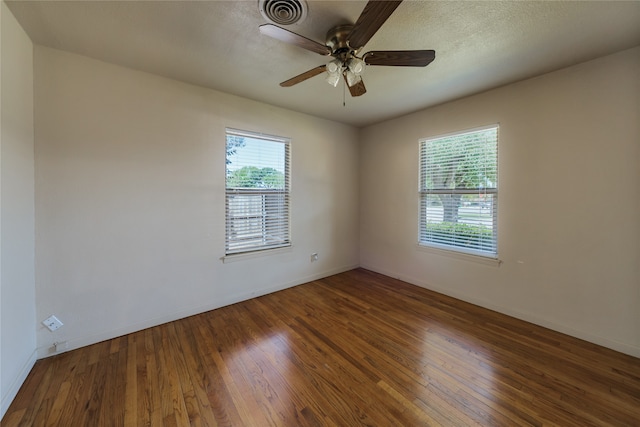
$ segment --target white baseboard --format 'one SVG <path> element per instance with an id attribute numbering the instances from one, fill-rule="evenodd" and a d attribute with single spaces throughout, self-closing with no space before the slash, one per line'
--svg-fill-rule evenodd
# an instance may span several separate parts
<path id="1" fill-rule="evenodd" d="M 39 347 L 37 351 L 38 359 L 44 358 L 114 338 L 173 321 L 233 304 L 282 290 L 305 283 L 358 268 L 358 265 L 349 265 L 302 277 L 286 283 L 242 293 L 237 294 L 202 305 L 180 310 L 120 328 L 92 335 L 67 339 L 67 349 L 57 352 L 54 350 L 53 346 L 49 345 Z"/>
<path id="2" fill-rule="evenodd" d="M 640 348 L 586 332 L 539 317 L 534 314 L 517 311 L 509 307 L 500 306 L 489 302 L 458 293 L 442 287 L 436 286 L 423 280 L 417 279 L 413 277 L 368 265 L 362 265 L 361 267 L 368 270 L 401 280 L 411 284 L 485 308 L 522 320 L 568 335 L 623 353 L 640 358 Z"/>
<path id="3" fill-rule="evenodd" d="M 29 357 L 18 374 L 13 380 L 8 390 L 2 396 L 0 406 L 0 419 L 2 419 L 18 392 L 37 360 L 37 352 L 35 349 Z"/>

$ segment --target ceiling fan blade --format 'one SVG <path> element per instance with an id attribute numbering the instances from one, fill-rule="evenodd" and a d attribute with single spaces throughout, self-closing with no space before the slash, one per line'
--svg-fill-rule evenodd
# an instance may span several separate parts
<path id="1" fill-rule="evenodd" d="M 370 0 L 365 7 L 353 28 L 348 37 L 348 43 L 351 48 L 357 50 L 364 46 L 383 24 L 399 5 L 403 1 L 386 1 Z"/>
<path id="2" fill-rule="evenodd" d="M 265 24 L 258 27 L 261 33 L 268 36 L 286 43 L 292 44 L 322 55 L 328 55 L 332 52 L 330 48 L 320 43 L 297 34 L 285 29 L 272 24 Z"/>
<path id="3" fill-rule="evenodd" d="M 435 58 L 435 50 L 407 50 L 405 51 L 374 51 L 368 52 L 363 55 L 363 59 L 367 65 L 400 66 L 406 66 L 423 67 L 431 63 Z"/>
<path id="4" fill-rule="evenodd" d="M 356 82 L 353 86 L 349 86 L 347 80 L 346 76 L 345 74 L 344 78 L 347 83 L 347 86 L 349 89 L 351 96 L 355 97 L 360 96 L 366 93 L 366 88 L 361 78 L 357 83 Z"/>
<path id="5" fill-rule="evenodd" d="M 285 87 L 290 87 L 303 81 L 320 74 L 324 72 L 326 68 L 326 65 L 322 65 L 307 71 L 281 83 L 280 82 L 280 86 Z"/>

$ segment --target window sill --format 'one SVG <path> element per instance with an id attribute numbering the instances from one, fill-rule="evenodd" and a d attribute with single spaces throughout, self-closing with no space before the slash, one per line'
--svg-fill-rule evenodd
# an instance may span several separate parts
<path id="1" fill-rule="evenodd" d="M 499 267 L 502 263 L 502 259 L 494 258 L 451 250 L 437 247 L 419 245 L 418 243 L 417 248 L 418 250 L 438 255 L 477 263 L 490 266 Z"/>
<path id="2" fill-rule="evenodd" d="M 270 249 L 266 249 L 257 251 L 228 255 L 221 257 L 220 259 L 224 264 L 228 263 L 267 256 L 274 255 L 291 252 L 292 250 L 292 245 L 283 247 Z"/>

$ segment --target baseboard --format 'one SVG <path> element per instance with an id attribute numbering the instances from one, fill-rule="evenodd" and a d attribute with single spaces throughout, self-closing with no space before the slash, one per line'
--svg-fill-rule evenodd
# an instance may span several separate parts
<path id="1" fill-rule="evenodd" d="M 29 357 L 17 376 L 13 380 L 8 390 L 2 397 L 0 405 L 0 420 L 3 418 L 8 409 L 34 365 L 37 359 L 37 352 L 35 349 Z"/>
<path id="2" fill-rule="evenodd" d="M 579 330 L 541 318 L 531 313 L 521 312 L 508 307 L 501 306 L 482 300 L 470 297 L 430 283 L 410 276 L 368 265 L 362 265 L 361 268 L 401 280 L 408 283 L 482 307 L 540 326 L 617 351 L 629 355 L 640 358 L 640 348 L 586 332 Z"/>
<path id="3" fill-rule="evenodd" d="M 358 264 L 341 267 L 302 277 L 286 283 L 233 295 L 220 299 L 215 302 L 188 308 L 169 313 L 121 328 L 82 337 L 67 339 L 67 349 L 58 352 L 50 345 L 39 347 L 37 351 L 38 359 L 52 356 L 107 340 L 125 335 L 159 325 L 191 316 L 275 292 L 312 281 L 358 268 Z"/>

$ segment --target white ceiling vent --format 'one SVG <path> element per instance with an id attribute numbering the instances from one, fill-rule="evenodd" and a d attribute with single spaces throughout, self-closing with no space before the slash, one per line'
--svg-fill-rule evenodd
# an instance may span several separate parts
<path id="1" fill-rule="evenodd" d="M 307 6 L 305 0 L 259 0 L 259 6 L 260 12 L 265 19 L 275 24 L 282 25 L 291 25 L 304 20 L 307 14 Z"/>

